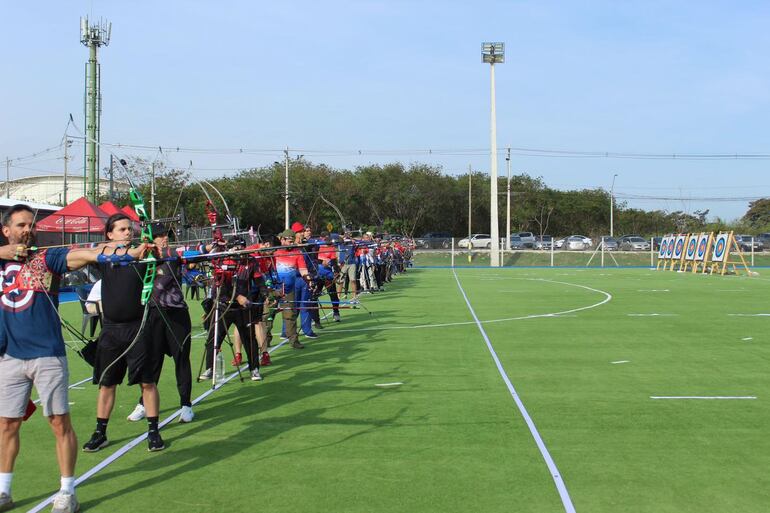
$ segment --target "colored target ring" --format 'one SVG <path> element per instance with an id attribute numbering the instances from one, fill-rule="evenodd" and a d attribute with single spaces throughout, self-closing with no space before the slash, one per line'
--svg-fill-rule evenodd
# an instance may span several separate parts
<path id="1" fill-rule="evenodd" d="M 721 238 L 717 241 L 714 253 L 715 258 L 721 258 L 723 255 L 725 250 L 726 244 L 725 238 Z"/>
<path id="2" fill-rule="evenodd" d="M 676 244 L 675 253 L 676 257 L 677 256 L 681 255 L 684 245 L 684 241 L 683 239 L 679 239 Z"/>
<path id="3" fill-rule="evenodd" d="M 661 256 L 665 256 L 668 246 L 667 241 L 663 241 L 661 244 L 659 251 L 659 255 Z"/>
<path id="4" fill-rule="evenodd" d="M 687 251 L 687 256 L 691 257 L 695 254 L 696 243 L 695 239 L 691 239 L 688 244 Z"/>
<path id="5" fill-rule="evenodd" d="M 700 242 L 698 246 L 698 255 L 699 257 L 703 257 L 705 253 L 707 241 L 707 239 L 703 238 Z"/>

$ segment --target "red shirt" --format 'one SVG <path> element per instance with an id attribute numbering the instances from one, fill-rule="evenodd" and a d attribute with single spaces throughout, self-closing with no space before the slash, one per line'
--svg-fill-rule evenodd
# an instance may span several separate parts
<path id="1" fill-rule="evenodd" d="M 308 271 L 302 253 L 297 248 L 287 249 L 280 248 L 276 250 L 274 254 L 275 266 L 278 273 L 286 273 L 292 270 L 301 270 Z"/>

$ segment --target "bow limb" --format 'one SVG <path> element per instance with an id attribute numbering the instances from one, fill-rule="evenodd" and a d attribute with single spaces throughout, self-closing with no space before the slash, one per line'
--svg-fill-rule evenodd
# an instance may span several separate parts
<path id="1" fill-rule="evenodd" d="M 319 194 L 320 198 L 336 212 L 340 219 L 342 224 L 341 229 L 341 231 L 345 231 L 347 224 L 339 208 L 331 202 L 324 197 L 323 194 Z"/>

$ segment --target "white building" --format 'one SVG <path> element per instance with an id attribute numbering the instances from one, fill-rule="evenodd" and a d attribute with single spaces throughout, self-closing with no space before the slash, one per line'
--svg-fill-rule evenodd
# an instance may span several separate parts
<path id="1" fill-rule="evenodd" d="M 14 179 L 6 183 L 4 189 L 0 194 L 3 198 L 7 198 L 11 201 L 16 200 L 54 205 L 64 205 L 64 175 L 52 175 L 30 176 Z M 67 176 L 67 203 L 70 203 L 76 199 L 85 195 L 84 176 Z M 113 181 L 113 189 L 116 193 L 127 194 L 130 187 L 126 182 Z M 109 179 L 100 179 L 99 191 L 102 196 L 109 194 Z"/>

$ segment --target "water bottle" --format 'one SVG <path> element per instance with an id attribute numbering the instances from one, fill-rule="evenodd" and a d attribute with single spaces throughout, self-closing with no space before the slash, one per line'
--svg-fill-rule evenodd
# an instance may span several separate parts
<path id="1" fill-rule="evenodd" d="M 220 382 L 224 380 L 225 374 L 224 361 L 224 357 L 221 351 L 218 351 L 216 357 L 216 382 Z"/>

